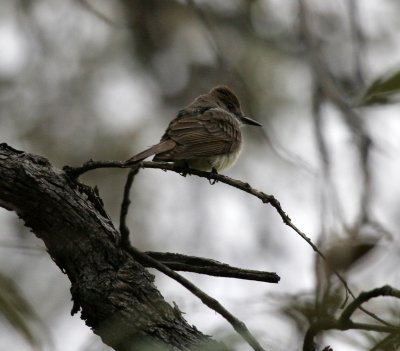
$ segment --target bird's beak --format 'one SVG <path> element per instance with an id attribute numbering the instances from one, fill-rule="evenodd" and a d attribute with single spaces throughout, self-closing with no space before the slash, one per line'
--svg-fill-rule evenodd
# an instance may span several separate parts
<path id="1" fill-rule="evenodd" d="M 246 116 L 240 116 L 240 121 L 244 124 L 256 126 L 263 127 L 261 126 L 263 125 L 258 122 Z"/>

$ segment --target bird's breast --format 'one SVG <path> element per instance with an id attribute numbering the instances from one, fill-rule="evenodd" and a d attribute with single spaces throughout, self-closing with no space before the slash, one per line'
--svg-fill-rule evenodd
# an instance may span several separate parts
<path id="1" fill-rule="evenodd" d="M 213 167 L 218 171 L 226 170 L 227 169 L 233 166 L 236 162 L 241 152 L 241 146 L 239 149 L 231 153 L 217 156 L 214 157 L 213 163 Z"/>
<path id="2" fill-rule="evenodd" d="M 187 162 L 190 168 L 205 171 L 210 171 L 214 168 L 219 172 L 227 169 L 231 167 L 235 164 L 237 160 L 240 155 L 242 148 L 242 144 L 241 142 L 238 148 L 232 152 L 224 154 L 217 155 L 209 157 L 199 158 L 188 160 Z"/>

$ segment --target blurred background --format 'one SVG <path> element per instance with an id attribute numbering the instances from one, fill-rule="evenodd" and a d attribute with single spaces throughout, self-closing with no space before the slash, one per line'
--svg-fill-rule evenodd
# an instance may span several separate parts
<path id="1" fill-rule="evenodd" d="M 395 94 L 399 88 L 400 48 L 400 3 L 396 0 L 298 0 L 118 0 L 0 0 L 0 141 L 22 150 L 47 157 L 56 167 L 80 165 L 87 160 L 124 160 L 156 142 L 178 110 L 217 84 L 228 84 L 240 98 L 245 113 L 263 124 L 263 129 L 244 129 L 245 147 L 238 163 L 224 174 L 248 182 L 256 188 L 276 197 L 295 224 L 325 252 L 332 268 L 342 272 L 355 294 L 387 284 L 399 287 L 400 221 L 400 109 Z M 132 186 L 129 222 L 132 243 L 141 250 L 166 251 L 208 257 L 239 267 L 277 272 L 282 277 L 279 285 L 187 274 L 183 274 L 215 298 L 244 322 L 268 350 L 300 350 L 308 323 L 328 314 L 338 315 L 345 297 L 342 285 L 304 240 L 283 224 L 275 210 L 244 193 L 219 183 L 212 186 L 204 179 L 147 169 L 140 172 Z M 15 214 L 0 208 L 0 350 L 109 350 L 76 315 L 71 317 L 70 283 L 48 256 L 43 244 L 23 224 Z M 157 286 L 168 301 L 176 302 L 190 324 L 239 350 L 249 350 L 228 323 L 175 282 L 155 272 Z M 89 171 L 80 181 L 98 186 L 106 208 L 117 226 L 126 169 Z M 350 331 L 324 333 L 319 342 L 336 350 L 369 350 L 387 335 Z M 398 321 L 400 306 L 395 299 L 383 298 L 370 302 L 367 308 L 388 321 Z M 370 317 L 357 312 L 355 320 L 371 322 Z"/>

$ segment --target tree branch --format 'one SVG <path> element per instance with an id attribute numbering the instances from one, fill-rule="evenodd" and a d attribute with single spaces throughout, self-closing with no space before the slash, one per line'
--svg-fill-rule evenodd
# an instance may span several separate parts
<path id="1" fill-rule="evenodd" d="M 314 338 L 319 332 L 329 330 L 360 330 L 381 332 L 388 333 L 396 333 L 398 336 L 400 332 L 400 326 L 382 325 L 361 323 L 357 323 L 350 320 L 350 318 L 356 309 L 369 300 L 381 296 L 392 296 L 400 299 L 400 291 L 391 287 L 387 285 L 380 288 L 377 288 L 370 291 L 360 293 L 358 297 L 349 304 L 344 310 L 338 320 L 330 317 L 319 319 L 312 323 L 306 333 L 303 344 L 303 351 L 315 351 L 315 347 Z"/>
<path id="2" fill-rule="evenodd" d="M 121 237 L 108 217 L 96 192 L 81 184 L 74 182 L 61 171 L 51 166 L 47 159 L 16 150 L 4 144 L 0 144 L 0 206 L 17 213 L 39 238 L 43 240 L 50 255 L 54 261 L 70 280 L 73 303 L 72 314 L 81 310 L 81 317 L 105 343 L 118 351 L 140 350 L 147 346 L 151 349 L 162 347 L 166 350 L 191 350 L 205 348 L 222 349 L 225 347 L 199 331 L 184 320 L 179 310 L 170 306 L 163 298 L 153 283 L 154 277 L 126 251 L 121 246 Z"/>
<path id="3" fill-rule="evenodd" d="M 400 290 L 395 289 L 388 285 L 385 286 L 371 290 L 372 291 L 363 292 L 345 308 L 340 317 L 340 321 L 345 322 L 343 321 L 349 320 L 354 311 L 358 308 L 365 302 L 366 302 L 372 298 L 375 298 L 381 296 L 390 296 L 395 297 L 400 299 Z"/>
<path id="4" fill-rule="evenodd" d="M 252 187 L 247 183 L 229 177 L 218 173 L 201 171 L 188 168 L 183 169 L 176 166 L 172 163 L 164 162 L 153 162 L 145 161 L 132 163 L 121 161 L 97 161 L 89 160 L 81 166 L 75 167 L 65 166 L 63 169 L 68 175 L 74 179 L 78 177 L 82 174 L 90 170 L 101 168 L 123 168 L 136 167 L 161 169 L 167 171 L 173 171 L 184 176 L 188 175 L 194 175 L 211 180 L 227 184 L 252 195 L 258 198 L 264 203 L 269 203 L 277 211 L 284 223 L 295 231 L 301 238 L 305 240 L 320 257 L 326 261 L 326 257 L 312 241 L 309 237 L 293 224 L 290 218 L 282 208 L 278 200 L 272 195 L 267 194 Z M 334 269 L 330 267 L 332 272 L 335 274 L 343 285 L 346 291 L 354 298 L 354 295 L 350 289 L 345 279 Z"/>
<path id="5" fill-rule="evenodd" d="M 123 201 L 121 205 L 120 220 L 120 226 L 119 226 L 121 237 L 121 241 L 123 246 L 127 246 L 130 244 L 129 235 L 129 229 L 126 224 L 126 218 L 128 211 L 130 203 L 129 194 L 131 186 L 136 175 L 139 171 L 139 167 L 134 167 L 130 169 L 127 178 L 124 188 Z"/>
<path id="6" fill-rule="evenodd" d="M 276 273 L 263 271 L 244 269 L 236 267 L 210 259 L 174 253 L 148 252 L 144 253 L 170 268 L 176 271 L 184 271 L 220 277 L 224 277 L 264 282 L 273 283 L 279 283 L 280 278 Z"/>

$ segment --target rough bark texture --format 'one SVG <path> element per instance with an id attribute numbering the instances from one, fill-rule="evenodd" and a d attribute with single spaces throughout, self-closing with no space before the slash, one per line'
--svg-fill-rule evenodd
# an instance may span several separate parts
<path id="1" fill-rule="evenodd" d="M 153 283 L 153 277 L 119 245 L 120 235 L 105 212 L 100 199 L 91 188 L 70 180 L 64 172 L 51 166 L 47 159 L 15 150 L 4 144 L 0 144 L 0 206 L 16 212 L 40 239 L 44 241 L 50 255 L 62 271 L 67 274 L 71 282 L 71 292 L 74 304 L 73 314 L 80 309 L 82 318 L 104 342 L 117 350 L 139 350 L 146 346 L 153 350 L 156 344 L 162 348 L 178 350 L 189 350 L 206 347 L 210 349 L 221 348 L 221 344 L 211 340 L 185 321 L 178 309 L 167 304 Z"/>

